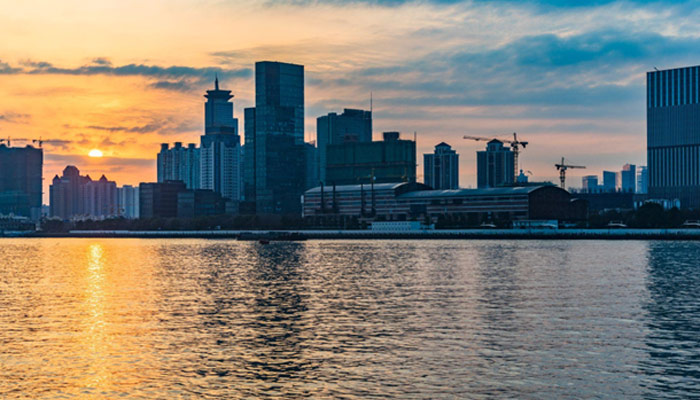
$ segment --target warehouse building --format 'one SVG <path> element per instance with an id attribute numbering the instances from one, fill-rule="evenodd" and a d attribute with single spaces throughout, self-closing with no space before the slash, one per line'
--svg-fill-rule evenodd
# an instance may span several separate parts
<path id="1" fill-rule="evenodd" d="M 553 220 L 568 221 L 581 220 L 587 218 L 587 205 L 585 201 L 574 199 L 568 191 L 552 185 L 524 186 L 472 189 L 434 190 L 422 183 L 396 183 L 332 186 L 317 187 L 307 191 L 303 198 L 303 217 L 308 218 L 330 216 L 344 216 L 370 220 L 396 220 L 419 219 L 427 217 L 450 216 L 476 222 L 495 219 L 502 220 Z"/>

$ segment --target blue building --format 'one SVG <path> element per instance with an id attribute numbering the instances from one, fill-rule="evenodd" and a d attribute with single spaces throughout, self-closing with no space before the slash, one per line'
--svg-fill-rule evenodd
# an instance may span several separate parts
<path id="1" fill-rule="evenodd" d="M 0 215 L 11 215 L 27 217 L 37 221 L 41 216 L 42 198 L 42 184 L 43 150 L 32 146 L 20 147 L 10 147 L 0 144 Z"/>
<path id="2" fill-rule="evenodd" d="M 477 184 L 478 188 L 488 188 L 511 185 L 515 182 L 514 169 L 514 155 L 509 147 L 505 147 L 501 141 L 495 139 L 488 142 L 486 150 L 477 152 Z"/>
<path id="3" fill-rule="evenodd" d="M 650 198 L 663 199 L 679 199 L 682 207 L 691 208 L 700 208 L 700 66 L 689 67 L 647 72 L 647 129 L 648 193 Z"/>
<path id="4" fill-rule="evenodd" d="M 429 186 L 435 189 L 459 189 L 459 155 L 447 144 L 443 142 L 435 146 L 434 154 L 424 154 L 424 183 Z"/>
<path id="5" fill-rule="evenodd" d="M 256 63 L 256 106 L 245 110 L 245 144 L 246 152 L 245 169 L 246 203 L 254 204 L 254 212 L 258 214 L 300 214 L 300 198 L 306 186 L 306 167 L 307 149 L 304 143 L 304 68 L 300 65 L 265 61 Z"/>

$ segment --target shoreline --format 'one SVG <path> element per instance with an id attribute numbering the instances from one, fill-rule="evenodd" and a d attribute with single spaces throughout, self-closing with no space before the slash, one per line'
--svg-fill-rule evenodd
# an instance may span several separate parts
<path id="1" fill-rule="evenodd" d="M 530 239 L 563 240 L 700 240 L 700 229 L 533 229 L 478 229 L 399 231 L 343 230 L 221 230 L 199 231 L 121 231 L 117 230 L 81 231 L 76 230 L 65 233 L 51 233 L 33 232 L 24 234 L 17 232 L 0 237 L 45 238 L 186 238 L 219 239 L 290 241 L 333 239 L 478 239 L 505 239 L 526 240 Z"/>

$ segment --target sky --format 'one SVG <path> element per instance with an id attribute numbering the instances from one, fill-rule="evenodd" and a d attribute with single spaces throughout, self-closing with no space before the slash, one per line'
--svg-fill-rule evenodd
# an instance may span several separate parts
<path id="1" fill-rule="evenodd" d="M 243 108 L 254 106 L 254 62 L 264 60 L 290 62 L 305 65 L 305 140 L 315 141 L 316 117 L 347 108 L 368 108 L 372 94 L 375 141 L 383 131 L 399 131 L 408 139 L 418 132 L 418 178 L 422 180 L 422 155 L 444 140 L 460 153 L 460 183 L 462 187 L 476 186 L 476 154 L 486 143 L 463 140 L 462 135 L 505 137 L 514 132 L 531 144 L 521 153 L 521 168 L 532 173 L 531 180 L 558 180 L 554 164 L 563 157 L 588 169 L 569 171 L 568 186 L 580 186 L 581 176 L 619 169 L 626 163 L 646 165 L 645 72 L 653 70 L 700 64 L 700 1 L 401 1 L 223 0 L 17 1 L 0 0 L 0 138 L 11 138 L 13 146 L 26 144 L 20 139 L 43 139 L 45 193 L 52 178 L 70 163 L 96 179 L 103 174 L 121 185 L 156 180 L 155 158 L 161 142 L 198 143 L 203 130 L 204 95 L 217 73 L 223 89 L 232 90 L 235 114 L 243 132 Z M 102 159 L 86 156 L 92 148 L 104 152 Z"/>

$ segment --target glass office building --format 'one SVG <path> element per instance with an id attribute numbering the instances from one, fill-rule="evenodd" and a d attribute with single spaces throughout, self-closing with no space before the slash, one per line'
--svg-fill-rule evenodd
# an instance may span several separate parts
<path id="1" fill-rule="evenodd" d="M 647 72 L 647 146 L 648 168 L 648 187 L 649 199 L 679 199 L 683 208 L 700 208 L 700 66 Z"/>
<path id="2" fill-rule="evenodd" d="M 246 202 L 254 202 L 256 214 L 300 214 L 301 210 L 300 200 L 306 185 L 306 147 L 304 143 L 304 68 L 300 65 L 266 61 L 256 63 L 256 107 L 245 110 L 246 182 Z"/>

